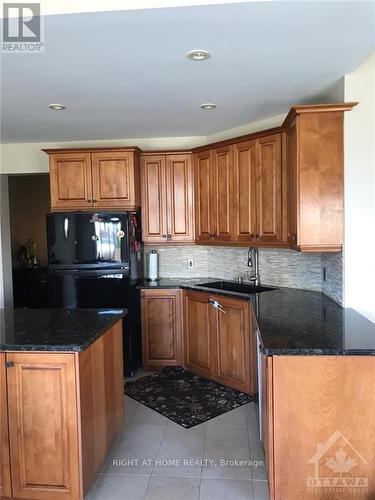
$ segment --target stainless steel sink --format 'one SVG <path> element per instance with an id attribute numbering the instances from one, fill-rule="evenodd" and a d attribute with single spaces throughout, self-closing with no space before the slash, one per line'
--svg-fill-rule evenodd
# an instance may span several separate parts
<path id="1" fill-rule="evenodd" d="M 213 282 L 203 283 L 196 286 L 207 288 L 218 290 L 228 291 L 247 294 L 262 293 L 260 292 L 271 291 L 275 289 L 273 288 L 267 287 L 259 285 L 246 284 L 224 281 L 215 281 Z"/>

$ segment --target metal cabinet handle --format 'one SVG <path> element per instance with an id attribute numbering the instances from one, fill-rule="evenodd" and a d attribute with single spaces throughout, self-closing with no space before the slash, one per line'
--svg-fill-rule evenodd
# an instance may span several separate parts
<path id="1" fill-rule="evenodd" d="M 217 302 L 219 301 L 213 299 L 209 299 L 209 301 L 208 301 L 211 306 L 221 312 L 226 313 L 226 311 L 220 302 Z"/>
<path id="2" fill-rule="evenodd" d="M 7 369 L 8 368 L 12 368 L 14 367 L 14 363 L 11 361 L 6 361 L 5 365 Z"/>
<path id="3" fill-rule="evenodd" d="M 92 203 L 97 203 L 97 200 L 95 199 L 91 200 L 94 202 Z"/>
<path id="4" fill-rule="evenodd" d="M 167 237 L 168 240 L 171 240 L 171 234 L 168 234 Z"/>
<path id="5" fill-rule="evenodd" d="M 167 238 L 167 236 L 168 235 L 164 234 L 163 233 L 162 238 Z"/>
<path id="6" fill-rule="evenodd" d="M 90 199 L 87 200 L 88 203 L 92 203 L 92 200 Z"/>

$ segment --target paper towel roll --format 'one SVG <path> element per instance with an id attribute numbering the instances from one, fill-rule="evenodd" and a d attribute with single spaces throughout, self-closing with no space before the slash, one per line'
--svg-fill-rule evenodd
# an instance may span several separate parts
<path id="1" fill-rule="evenodd" d="M 156 251 L 157 250 L 152 250 L 149 255 L 148 270 L 148 279 L 151 281 L 157 281 L 158 277 L 158 255 Z"/>

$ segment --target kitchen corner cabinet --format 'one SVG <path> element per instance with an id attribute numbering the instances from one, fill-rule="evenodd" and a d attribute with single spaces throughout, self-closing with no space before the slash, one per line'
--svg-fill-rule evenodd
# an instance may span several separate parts
<path id="1" fill-rule="evenodd" d="M 142 337 L 143 366 L 145 370 L 151 370 L 158 369 L 165 366 L 172 366 L 181 365 L 183 361 L 182 315 L 181 290 L 175 289 L 165 289 L 149 290 L 143 289 L 141 293 Z"/>
<path id="2" fill-rule="evenodd" d="M 184 310 L 185 330 L 185 366 L 192 372 L 224 384 L 246 393 L 252 393 L 254 389 L 253 373 L 251 365 L 253 345 L 251 341 L 251 327 L 250 302 L 198 292 L 185 292 Z"/>
<path id="3" fill-rule="evenodd" d="M 160 155 L 146 154 L 141 155 L 142 203 L 143 233 L 143 240 L 145 244 L 183 243 L 194 242 L 195 237 L 194 230 L 194 196 L 193 175 L 192 154 L 164 154 Z"/>
<path id="4" fill-rule="evenodd" d="M 344 159 L 343 128 L 344 112 L 352 109 L 355 103 L 343 103 L 345 104 L 299 106 L 293 107 L 285 119 L 283 126 L 286 130 L 287 138 L 287 157 L 289 184 L 288 198 L 289 202 L 289 243 L 291 248 L 304 252 L 341 252 L 343 240 L 344 190 Z"/>
<path id="5" fill-rule="evenodd" d="M 17 498 L 45 500 L 81 500 L 97 477 L 123 421 L 123 406 L 122 323 L 121 320 L 83 352 L 9 352 L 0 354 L 1 430 L 1 498 Z"/>
<path id="6" fill-rule="evenodd" d="M 133 210 L 141 205 L 140 194 L 139 151 L 135 147 L 126 149 L 101 149 L 91 150 L 87 149 L 67 150 L 43 150 L 49 155 L 50 173 L 51 207 L 52 211 L 87 210 Z"/>

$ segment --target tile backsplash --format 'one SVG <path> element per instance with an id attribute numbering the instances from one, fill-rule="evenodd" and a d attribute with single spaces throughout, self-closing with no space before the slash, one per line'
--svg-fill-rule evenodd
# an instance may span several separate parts
<path id="1" fill-rule="evenodd" d="M 261 282 L 265 284 L 320 291 L 332 298 L 337 302 L 342 303 L 342 254 L 322 254 L 318 253 L 304 254 L 288 249 L 259 249 L 259 266 Z M 187 278 L 202 277 L 216 277 L 230 280 L 242 276 L 246 279 L 249 274 L 249 269 L 246 264 L 248 252 L 247 248 L 192 245 L 194 246 L 165 246 L 145 247 L 145 272 L 147 277 L 147 268 L 148 254 L 153 248 L 158 251 L 159 259 L 158 271 L 160 277 L 183 277 Z M 193 259 L 194 269 L 188 269 L 188 259 Z M 326 267 L 326 281 L 323 281 L 323 267 Z"/>

